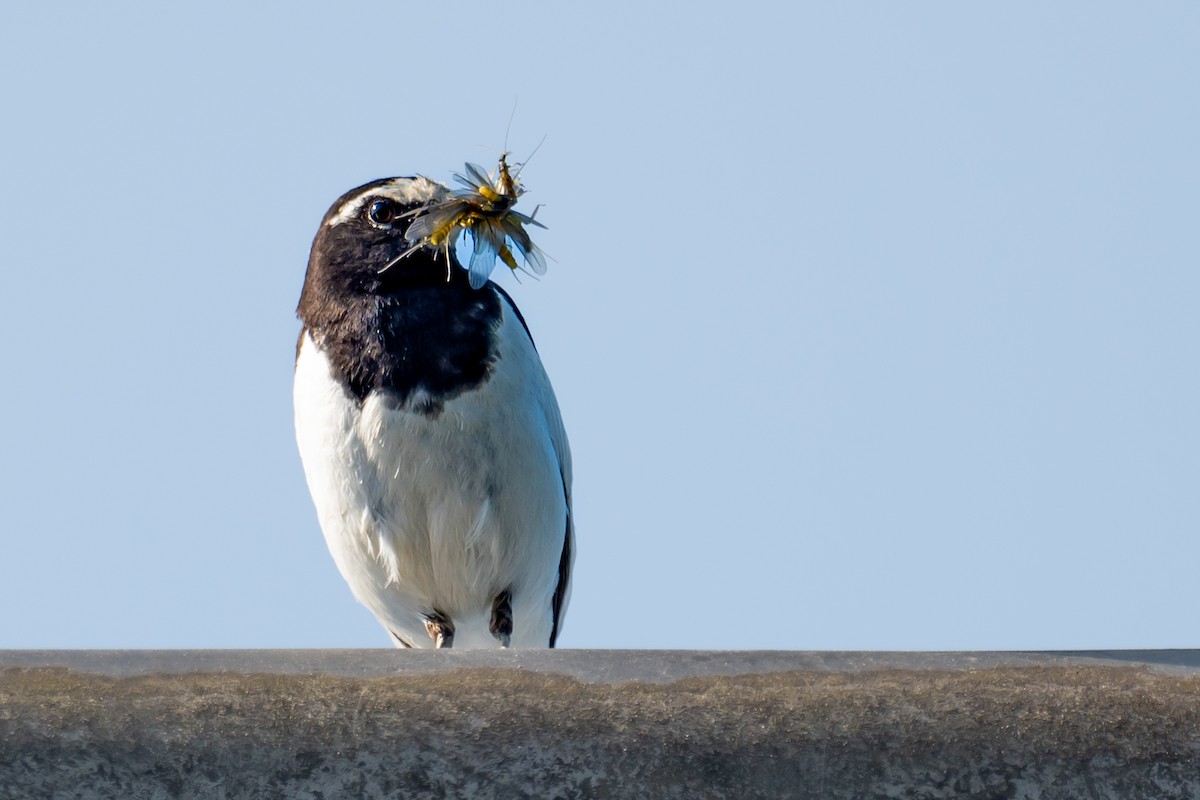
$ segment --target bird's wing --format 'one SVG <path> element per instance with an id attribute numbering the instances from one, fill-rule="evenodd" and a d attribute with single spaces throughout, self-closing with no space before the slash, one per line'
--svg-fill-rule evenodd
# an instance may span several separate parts
<path id="1" fill-rule="evenodd" d="M 570 597 L 570 580 L 575 552 L 575 542 L 572 500 L 572 473 L 571 454 L 560 412 L 556 401 L 552 397 L 546 408 L 547 423 L 552 443 L 558 458 L 566 508 L 563 546 L 558 569 L 558 579 L 552 601 L 553 624 L 548 646 L 554 648 Z"/>
<path id="2" fill-rule="evenodd" d="M 548 432 L 558 461 L 567 513 L 564 522 L 564 537 L 558 572 L 558 579 L 552 600 L 553 624 L 548 646 L 554 647 L 570 597 L 570 578 L 576 549 L 572 505 L 572 466 L 570 448 L 559 408 L 556 400 L 552 393 L 545 400 L 543 407 Z M 536 352 L 536 346 L 527 324 L 512 298 L 499 286 L 492 281 L 492 286 L 522 326 Z"/>

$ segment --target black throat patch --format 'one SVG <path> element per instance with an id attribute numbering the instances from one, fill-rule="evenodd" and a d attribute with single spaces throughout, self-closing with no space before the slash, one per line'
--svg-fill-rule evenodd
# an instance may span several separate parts
<path id="1" fill-rule="evenodd" d="M 490 285 L 476 291 L 465 285 L 443 284 L 439 286 L 407 288 L 396 294 L 342 298 L 335 309 L 325 303 L 319 314 L 306 315 L 303 299 L 299 313 L 315 343 L 328 356 L 335 376 L 360 403 L 373 391 L 386 393 L 397 406 L 425 414 L 439 414 L 446 401 L 487 381 L 497 357 L 494 335 L 501 314 L 500 299 Z"/>

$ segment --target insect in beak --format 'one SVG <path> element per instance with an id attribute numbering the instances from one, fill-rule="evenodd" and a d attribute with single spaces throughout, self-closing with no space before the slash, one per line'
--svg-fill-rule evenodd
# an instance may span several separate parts
<path id="1" fill-rule="evenodd" d="M 463 232 L 469 232 L 472 244 L 468 268 L 470 285 L 476 290 L 486 284 L 498 259 L 515 272 L 523 266 L 537 276 L 545 275 L 547 268 L 544 254 L 532 241 L 526 229 L 530 225 L 545 228 L 536 218 L 537 207 L 530 216 L 514 211 L 513 207 L 525 190 L 512 174 L 505 154 L 501 155 L 494 178 L 476 164 L 466 163 L 464 173 L 453 176 L 464 188 L 452 191 L 445 199 L 406 213 L 413 218 L 404 236 L 411 247 L 379 271 L 384 272 L 415 251 L 426 247 L 444 251 L 448 272 L 453 261 L 451 253 Z"/>

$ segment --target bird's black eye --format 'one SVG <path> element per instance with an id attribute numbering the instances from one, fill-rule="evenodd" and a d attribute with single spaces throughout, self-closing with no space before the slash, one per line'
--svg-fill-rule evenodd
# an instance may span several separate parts
<path id="1" fill-rule="evenodd" d="M 396 217 L 396 208 L 394 202 L 387 200 L 381 199 L 373 202 L 368 209 L 367 216 L 370 222 L 376 225 L 383 226 L 389 225 Z"/>

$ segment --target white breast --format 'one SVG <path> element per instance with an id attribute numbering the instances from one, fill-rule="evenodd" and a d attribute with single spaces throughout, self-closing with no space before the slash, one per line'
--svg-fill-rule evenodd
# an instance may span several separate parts
<path id="1" fill-rule="evenodd" d="M 386 395 L 371 393 L 361 405 L 333 376 L 328 359 L 306 333 L 296 363 L 294 398 L 297 438 L 308 484 L 329 549 L 356 597 L 375 613 L 384 626 L 417 647 L 432 645 L 424 627 L 425 615 L 435 609 L 450 616 L 455 626 L 454 647 L 497 647 L 488 629 L 492 599 L 507 587 L 513 589 L 513 646 L 547 647 L 553 622 L 552 603 L 567 524 L 570 457 L 557 406 L 546 375 L 522 325 L 506 305 L 498 333 L 498 359 L 487 382 L 448 401 L 439 415 L 429 416 L 390 406 Z"/>

